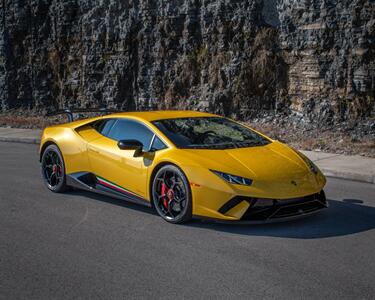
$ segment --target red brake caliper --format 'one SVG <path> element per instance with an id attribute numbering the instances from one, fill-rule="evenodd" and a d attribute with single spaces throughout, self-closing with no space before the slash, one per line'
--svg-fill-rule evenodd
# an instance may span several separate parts
<path id="1" fill-rule="evenodd" d="M 168 201 L 166 196 L 167 188 L 164 182 L 163 181 L 161 188 L 161 195 L 163 195 L 164 196 L 163 201 L 163 205 L 167 210 L 168 208 Z"/>

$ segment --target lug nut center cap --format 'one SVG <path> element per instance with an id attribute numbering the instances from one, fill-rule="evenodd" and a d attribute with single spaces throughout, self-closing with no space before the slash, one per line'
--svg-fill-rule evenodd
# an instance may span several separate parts
<path id="1" fill-rule="evenodd" d="M 169 189 L 167 193 L 167 196 L 169 200 L 173 200 L 174 198 L 174 193 L 172 189 Z"/>

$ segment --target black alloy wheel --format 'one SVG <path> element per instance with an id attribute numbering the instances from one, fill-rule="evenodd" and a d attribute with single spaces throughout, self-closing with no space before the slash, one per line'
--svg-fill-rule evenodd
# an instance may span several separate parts
<path id="1" fill-rule="evenodd" d="M 176 166 L 168 164 L 159 169 L 154 177 L 152 187 L 152 198 L 155 209 L 160 216 L 167 221 L 173 223 L 183 223 L 192 219 L 192 199 L 190 187 L 187 179 L 184 173 Z"/>
<path id="2" fill-rule="evenodd" d="M 44 151 L 42 156 L 41 163 L 41 169 L 42 175 L 44 182 L 48 189 L 52 191 L 57 193 L 65 191 L 67 187 L 66 184 L 65 167 L 63 158 L 59 149 L 56 145 L 49 145 Z"/>

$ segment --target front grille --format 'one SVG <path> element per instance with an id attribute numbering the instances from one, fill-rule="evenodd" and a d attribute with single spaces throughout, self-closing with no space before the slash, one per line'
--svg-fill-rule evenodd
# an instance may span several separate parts
<path id="1" fill-rule="evenodd" d="M 291 217 L 310 213 L 327 207 L 326 197 L 323 190 L 319 193 L 299 198 L 288 199 L 284 200 L 270 199 L 260 199 L 252 198 L 252 200 L 248 200 L 250 204 L 250 206 L 241 219 L 245 221 L 258 221 L 274 219 Z M 261 202 L 266 202 L 271 205 L 265 205 Z"/>

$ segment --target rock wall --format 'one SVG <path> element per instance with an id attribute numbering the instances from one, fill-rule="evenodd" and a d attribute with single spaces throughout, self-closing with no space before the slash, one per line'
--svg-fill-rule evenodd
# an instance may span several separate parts
<path id="1" fill-rule="evenodd" d="M 39 111 L 60 107 L 91 107 L 104 106 L 125 109 L 185 108 L 205 110 L 245 119 L 256 115 L 261 111 L 276 111 L 293 112 L 326 122 L 370 116 L 374 110 L 374 14 L 375 6 L 373 1 L 281 0 L 276 4 L 276 0 L 177 0 L 171 1 L 149 0 L 0 0 L 0 104 L 3 111 L 20 107 Z"/>
<path id="2" fill-rule="evenodd" d="M 291 108 L 306 115 L 311 119 L 327 122 L 331 122 L 346 119 L 356 119 L 362 116 L 371 115 L 374 110 L 375 64 L 375 2 L 362 0 L 338 1 L 284 0 L 279 3 L 278 7 L 280 14 L 280 46 L 284 53 L 283 57 L 289 66 L 288 75 L 288 93 Z"/>

